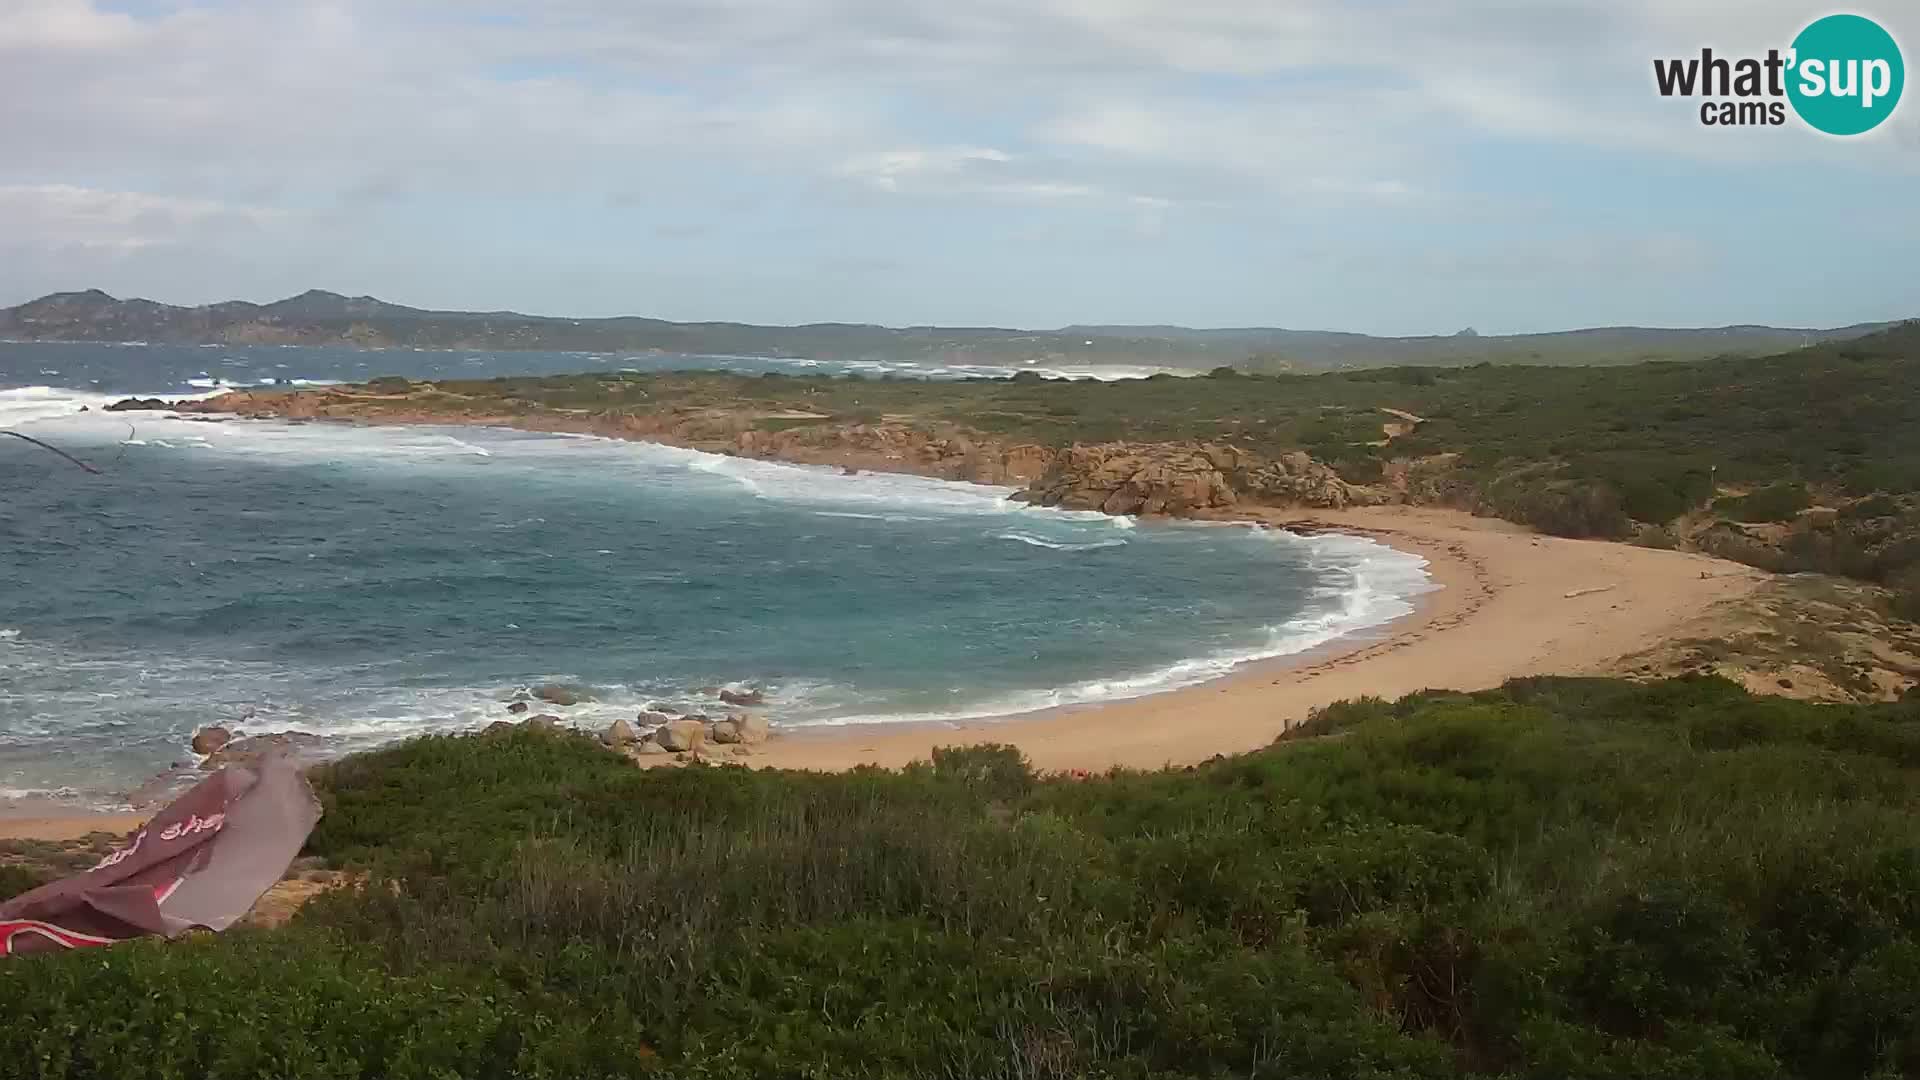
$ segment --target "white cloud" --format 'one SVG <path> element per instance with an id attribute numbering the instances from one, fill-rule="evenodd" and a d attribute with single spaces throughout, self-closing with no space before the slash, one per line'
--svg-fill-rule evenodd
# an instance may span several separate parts
<path id="1" fill-rule="evenodd" d="M 174 197 L 137 192 L 101 190 L 62 184 L 0 185 L 0 233 L 11 248 L 30 250 L 92 249 L 124 252 L 276 224 L 288 218 L 283 211 L 227 204 L 211 200 Z"/>
<path id="2" fill-rule="evenodd" d="M 35 51 L 100 50 L 127 46 L 138 41 L 141 35 L 139 23 L 129 15 L 99 11 L 87 0 L 10 0 L 0 12 L 0 54 Z"/>

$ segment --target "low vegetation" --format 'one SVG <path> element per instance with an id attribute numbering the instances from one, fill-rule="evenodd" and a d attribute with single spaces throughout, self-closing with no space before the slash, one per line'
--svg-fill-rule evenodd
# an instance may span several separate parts
<path id="1" fill-rule="evenodd" d="M 914 1077 L 1886 1077 L 1920 1074 L 1920 702 L 1821 706 L 1753 696 L 1716 678 L 1660 682 L 1534 678 L 1479 694 L 1433 693 L 1336 705 L 1272 749 L 1183 771 L 1084 778 L 1038 777 L 1008 748 L 953 750 L 914 770 L 820 775 L 710 768 L 640 771 L 580 738 L 539 732 L 421 739 L 335 764 L 315 777 L 328 809 L 310 848 L 336 865 L 370 870 L 365 886 L 321 896 L 285 928 L 14 960 L 0 980 L 0 1072 L 45 1077 L 479 1077 L 483 1076 Z"/>

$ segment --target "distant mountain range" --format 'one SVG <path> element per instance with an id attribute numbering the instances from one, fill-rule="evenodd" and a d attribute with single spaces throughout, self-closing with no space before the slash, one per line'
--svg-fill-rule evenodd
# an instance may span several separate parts
<path id="1" fill-rule="evenodd" d="M 340 345 L 351 347 L 677 353 L 1007 365 L 1118 364 L 1194 368 L 1228 365 L 1268 370 L 1315 370 L 1392 365 L 1460 365 L 1476 363 L 1599 364 L 1726 355 L 1759 355 L 1869 333 L 1890 322 L 1818 330 L 1739 325 L 1704 329 L 1597 328 L 1543 334 L 1483 336 L 1468 330 L 1451 336 L 1395 337 L 1271 328 L 1196 329 L 1174 326 L 1075 325 L 1051 330 L 884 326 L 832 323 L 776 327 L 724 322 L 683 323 L 640 317 L 573 319 L 504 312 L 432 311 L 317 290 L 265 305 L 239 301 L 184 307 L 90 291 L 55 293 L 0 312 L 0 340 L 31 341 Z"/>

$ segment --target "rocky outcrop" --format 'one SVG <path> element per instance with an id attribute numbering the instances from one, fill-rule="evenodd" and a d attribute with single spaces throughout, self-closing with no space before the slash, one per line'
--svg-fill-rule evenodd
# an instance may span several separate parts
<path id="1" fill-rule="evenodd" d="M 654 732 L 652 740 L 668 752 L 681 753 L 692 751 L 704 745 L 707 730 L 705 724 L 697 720 L 683 719 L 664 724 Z"/>
<path id="2" fill-rule="evenodd" d="M 1039 505 L 1130 514 L 1180 516 L 1250 503 L 1292 507 L 1331 508 L 1381 501 L 1386 495 L 1344 483 L 1332 469 L 1301 452 L 1268 457 L 1222 443 L 1098 443 L 1058 449 L 1036 444 L 1009 444 L 987 434 L 944 423 L 922 427 L 905 421 L 843 423 L 830 416 L 799 412 L 766 412 L 740 407 L 662 408 L 650 411 L 564 412 L 537 409 L 503 413 L 498 400 L 461 402 L 428 386 L 409 394 L 385 395 L 351 387 L 294 392 L 242 391 L 209 400 L 176 403 L 181 411 L 284 418 L 341 418 L 393 423 L 458 423 L 503 425 L 538 431 L 566 431 L 656 442 L 710 452 L 834 467 L 850 472 L 898 472 L 1024 488 L 1014 497 Z"/>
<path id="3" fill-rule="evenodd" d="M 223 726 L 208 726 L 197 731 L 192 738 L 190 745 L 194 753 L 204 756 L 212 754 L 220 750 L 234 739 L 234 733 Z"/>
<path id="4" fill-rule="evenodd" d="M 722 744 L 740 744 L 750 746 L 764 742 L 770 734 L 769 722 L 757 713 L 738 713 L 713 724 L 710 733 L 714 742 Z"/>
<path id="5" fill-rule="evenodd" d="M 304 764 L 319 760 L 324 751 L 325 741 L 321 736 L 303 732 L 289 732 L 257 736 L 234 738 L 206 757 L 200 764 L 201 770 L 212 771 L 231 765 L 252 765 L 266 755 L 283 753 Z"/>
<path id="6" fill-rule="evenodd" d="M 576 705 L 585 700 L 590 700 L 590 696 L 584 691 L 577 688 L 558 684 L 544 684 L 533 689 L 532 694 L 535 698 L 553 705 L 566 706 Z"/>
<path id="7" fill-rule="evenodd" d="M 1284 506 L 1339 508 L 1376 500 L 1302 452 L 1271 459 L 1229 446 L 1206 444 L 1150 444 L 1108 443 L 1073 446 L 1057 455 L 1048 471 L 1017 497 L 1038 505 L 1121 514 L 1178 516 L 1250 502 Z"/>

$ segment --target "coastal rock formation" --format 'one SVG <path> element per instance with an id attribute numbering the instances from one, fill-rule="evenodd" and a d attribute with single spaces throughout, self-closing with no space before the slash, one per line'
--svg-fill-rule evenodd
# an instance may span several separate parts
<path id="1" fill-rule="evenodd" d="M 213 754 L 231 742 L 234 736 L 229 729 L 219 726 L 210 726 L 199 729 L 192 738 L 190 745 L 194 753 L 204 756 Z"/>
<path id="2" fill-rule="evenodd" d="M 252 765 L 264 756 L 273 753 L 285 753 L 300 761 L 317 760 L 323 751 L 325 741 L 321 736 L 304 732 L 287 732 L 256 736 L 234 738 L 206 757 L 199 766 L 203 771 L 214 771 L 229 765 Z"/>
<path id="3" fill-rule="evenodd" d="M 1291 453 L 1272 460 L 1233 447 L 1208 444 L 1150 444 L 1108 443 L 1072 446 L 1055 457 L 1050 468 L 1025 491 L 1014 496 L 1038 505 L 1121 514 L 1175 515 L 1228 507 L 1242 501 L 1279 505 L 1340 508 L 1372 500 L 1304 453 Z"/>
<path id="4" fill-rule="evenodd" d="M 664 749 L 678 753 L 696 750 L 704 744 L 706 735 L 706 725 L 701 721 L 684 719 L 664 724 L 653 733 L 653 740 Z"/>
<path id="5" fill-rule="evenodd" d="M 639 736 L 632 724 L 622 717 L 613 721 L 602 735 L 602 742 L 611 747 L 622 747 L 638 741 Z"/>
<path id="6" fill-rule="evenodd" d="M 551 704 L 563 706 L 572 706 L 589 699 L 588 695 L 579 689 L 558 684 L 544 684 L 533 689 L 532 693 L 534 697 Z"/>
<path id="7" fill-rule="evenodd" d="M 759 705 L 764 703 L 765 697 L 763 690 L 755 689 L 740 691 L 721 689 L 718 695 L 719 700 L 725 704 L 739 706 Z"/>
<path id="8" fill-rule="evenodd" d="M 1033 504 L 1113 513 L 1174 516 L 1216 510 L 1247 502 L 1291 507 L 1336 508 L 1381 501 L 1386 494 L 1345 483 L 1332 469 L 1300 451 L 1269 457 L 1222 443 L 1081 443 L 1060 450 L 1039 444 L 1008 444 L 988 434 L 945 423 L 922 426 L 907 421 L 841 422 L 832 416 L 796 411 L 770 413 L 743 407 L 672 407 L 648 411 L 562 412 L 536 410 L 502 413 L 499 401 L 467 404 L 428 385 L 400 395 L 376 394 L 367 389 L 335 388 L 294 392 L 240 391 L 209 400 L 177 402 L 179 411 L 290 419 L 318 418 L 365 419 L 395 423 L 464 423 L 501 424 L 534 431 L 565 431 L 658 442 L 702 451 L 833 467 L 840 470 L 897 472 L 1024 488 L 1013 497 Z M 787 425 L 768 431 L 765 422 Z"/>
<path id="9" fill-rule="evenodd" d="M 758 713 L 743 712 L 714 723 L 712 732 L 715 743 L 756 745 L 768 739 L 770 728 L 766 718 Z"/>

